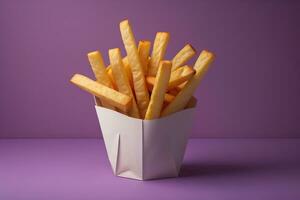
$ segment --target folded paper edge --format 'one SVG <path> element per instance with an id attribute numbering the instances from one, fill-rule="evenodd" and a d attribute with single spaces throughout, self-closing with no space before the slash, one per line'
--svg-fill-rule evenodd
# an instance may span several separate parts
<path id="1" fill-rule="evenodd" d="M 115 163 L 114 174 L 117 175 L 119 164 L 119 156 L 120 152 L 119 154 L 120 148 L 120 135 L 118 132 L 117 137 L 117 149 L 116 154 L 118 155 L 115 155 Z"/>

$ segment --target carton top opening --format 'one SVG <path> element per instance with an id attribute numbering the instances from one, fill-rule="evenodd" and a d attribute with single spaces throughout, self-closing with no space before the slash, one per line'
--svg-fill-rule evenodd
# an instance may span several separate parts
<path id="1" fill-rule="evenodd" d="M 141 119 L 134 118 L 119 112 L 115 110 L 108 109 L 102 106 L 100 99 L 94 96 L 94 100 L 95 104 L 96 107 L 100 107 L 104 109 L 106 109 L 119 114 L 127 117 L 132 119 L 144 121 L 150 121 L 157 120 L 157 119 L 153 119 L 149 120 Z M 178 112 L 173 113 L 167 116 L 162 117 L 158 118 L 159 119 L 166 118 L 170 116 L 174 115 L 178 113 L 185 112 L 183 111 L 195 109 L 197 104 L 196 104 L 192 107 L 186 108 Z"/>

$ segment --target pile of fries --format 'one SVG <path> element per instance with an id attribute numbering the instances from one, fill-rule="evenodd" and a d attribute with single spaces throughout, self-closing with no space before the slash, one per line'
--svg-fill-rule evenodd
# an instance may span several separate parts
<path id="1" fill-rule="evenodd" d="M 96 51 L 88 53 L 88 59 L 97 81 L 76 73 L 71 79 L 71 82 L 86 91 L 96 96 L 97 103 L 106 108 L 120 112 L 131 117 L 148 120 L 160 118 L 182 110 L 188 108 L 195 107 L 197 100 L 193 95 L 197 87 L 214 59 L 214 54 L 206 50 L 202 51 L 199 56 L 193 67 L 185 65 L 188 60 L 193 57 L 196 53 L 195 49 L 189 44 L 185 45 L 171 60 L 164 60 L 165 55 L 170 36 L 169 32 L 157 32 L 153 46 L 151 55 L 150 57 L 151 42 L 143 40 L 137 45 L 129 20 L 125 20 L 120 23 L 120 30 L 127 56 L 123 58 L 119 48 L 109 49 L 109 55 L 110 65 L 106 67 L 100 52 Z"/>

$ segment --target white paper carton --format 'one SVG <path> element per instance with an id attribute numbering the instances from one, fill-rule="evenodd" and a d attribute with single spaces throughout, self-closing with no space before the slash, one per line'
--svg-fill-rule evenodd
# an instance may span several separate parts
<path id="1" fill-rule="evenodd" d="M 95 105 L 105 144 L 108 157 L 115 175 L 123 177 L 141 180 L 153 179 L 178 176 L 181 165 L 184 155 L 187 142 L 193 119 L 194 108 L 184 110 L 166 117 L 154 120 L 144 120 L 132 118 L 117 112 Z"/>

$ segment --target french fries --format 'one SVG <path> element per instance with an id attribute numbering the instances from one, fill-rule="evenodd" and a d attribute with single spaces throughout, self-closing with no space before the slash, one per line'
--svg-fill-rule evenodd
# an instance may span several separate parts
<path id="1" fill-rule="evenodd" d="M 151 41 L 142 40 L 137 44 L 130 24 L 128 20 L 123 20 L 119 26 L 122 39 L 127 55 L 122 58 L 120 48 L 109 49 L 109 55 L 110 65 L 106 67 L 100 52 L 96 51 L 88 53 L 88 59 L 96 79 L 96 81 L 79 74 L 75 74 L 70 81 L 82 89 L 92 94 L 96 97 L 96 105 L 102 106 L 122 113 L 134 118 L 150 120 L 166 116 L 184 109 L 194 108 L 197 104 L 197 100 L 194 93 L 210 66 L 214 59 L 214 54 L 206 50 L 202 51 L 192 68 L 185 64 L 197 53 L 191 44 L 187 44 L 169 61 L 165 60 L 166 49 L 171 35 L 167 32 L 157 32 L 153 45 L 152 51 L 150 57 Z"/>
<path id="2" fill-rule="evenodd" d="M 169 103 L 173 101 L 175 97 L 180 91 L 183 88 L 175 88 L 177 89 L 173 89 L 169 90 L 166 94 L 165 92 L 164 101 L 165 103 Z M 153 90 L 153 86 L 155 81 L 155 77 L 148 76 L 147 79 L 148 87 L 149 91 L 151 91 Z M 193 96 L 192 96 L 187 105 L 185 108 L 191 108 L 195 107 L 197 103 L 197 99 Z"/>
<path id="3" fill-rule="evenodd" d="M 129 66 L 129 62 L 127 56 L 126 56 L 122 59 L 124 66 L 126 66 L 124 65 Z"/>
<path id="4" fill-rule="evenodd" d="M 194 70 L 190 67 L 186 65 L 185 66 L 177 68 L 176 70 L 171 73 L 170 81 L 169 82 L 168 86 L 168 90 L 170 90 L 174 88 L 184 82 L 189 80 L 195 73 L 195 70 Z"/>
<path id="5" fill-rule="evenodd" d="M 151 76 L 156 76 L 156 72 L 157 73 L 160 61 L 163 60 L 165 55 L 167 46 L 169 41 L 170 35 L 168 32 L 158 32 L 156 35 L 155 39 L 151 56 L 148 71 L 148 75 Z"/>
<path id="6" fill-rule="evenodd" d="M 127 57 L 125 57 L 122 59 L 123 65 L 124 67 L 128 78 L 131 86 L 133 89 L 133 83 L 131 69 L 129 65 Z M 112 73 L 110 64 L 106 69 L 107 72 L 111 79 L 111 80 L 115 80 L 114 79 L 111 75 Z M 114 86 L 115 86 L 114 81 L 112 81 Z"/>
<path id="7" fill-rule="evenodd" d="M 108 87 L 113 88 L 113 85 L 106 71 L 105 66 L 101 53 L 99 51 L 96 51 L 88 53 L 88 59 L 92 68 L 92 70 L 96 78 L 97 82 L 101 83 L 107 86 Z M 115 108 L 108 103 L 106 101 L 102 99 L 100 99 L 100 101 L 103 107 L 114 110 Z"/>
<path id="8" fill-rule="evenodd" d="M 133 89 L 133 80 L 132 75 L 131 68 L 128 62 L 128 58 L 126 57 L 125 56 L 122 60 L 124 68 L 125 68 L 126 73 L 129 80 L 130 85 Z"/>
<path id="9" fill-rule="evenodd" d="M 116 85 L 118 89 L 118 91 L 131 97 L 132 99 L 132 106 L 129 112 L 129 115 L 135 118 L 140 118 L 139 111 L 133 94 L 125 69 L 123 65 L 121 54 L 121 52 L 119 48 L 114 48 L 116 49 L 110 49 L 109 52 L 109 57 L 111 65 L 111 68 L 113 75 L 115 78 Z"/>
<path id="10" fill-rule="evenodd" d="M 188 66 L 183 66 L 172 72 L 171 73 L 170 79 L 169 81 L 167 91 L 171 90 L 176 87 L 185 82 L 191 78 L 195 73 L 195 70 L 194 70 Z M 153 86 L 155 81 L 155 77 L 149 76 L 147 76 L 146 79 L 147 84 Z"/>
<path id="11" fill-rule="evenodd" d="M 101 99 L 103 99 L 111 105 L 116 107 L 121 110 L 125 112 L 128 112 L 131 107 L 132 103 L 132 98 L 127 95 L 121 93 L 102 84 L 92 80 L 84 76 L 79 74 L 75 74 L 71 79 L 70 81 L 82 89 L 92 94 Z"/>
<path id="12" fill-rule="evenodd" d="M 147 120 L 159 118 L 163 104 L 164 100 L 164 98 L 168 85 L 170 77 L 172 65 L 170 61 L 161 61 L 159 65 L 159 67 L 156 78 L 150 101 L 145 117 Z"/>
<path id="13" fill-rule="evenodd" d="M 139 42 L 138 51 L 142 65 L 143 65 L 144 74 L 146 74 L 148 68 L 149 58 L 149 53 L 151 45 L 150 41 L 149 41 L 144 40 Z M 133 89 L 133 85 L 132 74 L 131 70 L 127 56 L 126 56 L 122 59 L 123 63 L 124 67 L 125 67 L 126 73 L 128 77 L 131 86 Z M 110 73 L 111 73 L 111 70 L 109 65 L 107 68 L 107 72 Z"/>
<path id="14" fill-rule="evenodd" d="M 105 65 L 101 54 L 99 51 L 96 51 L 88 53 L 88 58 L 93 71 L 97 81 L 111 88 L 113 87 L 112 83 L 111 82 L 108 75 L 107 76 Z"/>
<path id="15" fill-rule="evenodd" d="M 174 100 L 175 96 L 171 94 L 167 93 L 165 93 L 164 98 L 164 102 L 169 103 L 170 103 Z"/>
<path id="16" fill-rule="evenodd" d="M 151 42 L 150 41 L 142 40 L 141 42 L 140 40 L 138 47 L 138 51 L 141 63 L 143 67 L 144 76 L 146 73 L 147 75 L 148 70 L 149 56 L 151 46 Z"/>
<path id="17" fill-rule="evenodd" d="M 164 102 L 169 103 L 173 100 L 178 92 L 176 91 L 177 93 L 175 95 L 170 92 L 169 93 L 165 93 L 164 100 Z M 155 77 L 152 77 L 148 76 L 147 78 L 149 82 L 150 80 L 151 84 L 147 84 L 148 86 L 148 90 L 152 92 L 153 91 L 153 87 L 155 82 Z"/>
<path id="18" fill-rule="evenodd" d="M 148 107 L 149 101 L 149 94 L 147 88 L 143 71 L 143 67 L 140 60 L 136 45 L 135 39 L 132 30 L 131 25 L 130 25 L 128 20 L 125 20 L 120 23 L 120 30 L 122 38 L 127 54 L 129 64 L 131 68 L 133 80 L 134 89 L 137 102 L 141 117 L 144 118 L 145 115 Z"/>
<path id="19" fill-rule="evenodd" d="M 107 68 L 107 73 L 112 83 L 114 90 L 116 88 L 116 84 L 112 73 L 112 69 L 110 67 L 108 70 Z"/>
<path id="20" fill-rule="evenodd" d="M 168 91 L 168 93 L 174 96 L 176 96 L 179 92 L 176 88 L 174 89 L 172 89 Z"/>
<path id="21" fill-rule="evenodd" d="M 182 90 L 187 83 L 188 82 L 185 82 L 181 84 L 176 87 L 176 89 L 178 92 Z"/>
<path id="22" fill-rule="evenodd" d="M 151 76 L 147 76 L 146 78 L 146 82 L 148 87 L 148 90 L 151 91 L 153 90 L 153 87 L 155 83 L 155 77 Z"/>
<path id="23" fill-rule="evenodd" d="M 193 57 L 196 53 L 195 49 L 189 44 L 187 44 L 176 54 L 172 60 L 172 71 L 176 70 L 179 67 L 186 63 L 189 59 Z"/>
<path id="24" fill-rule="evenodd" d="M 210 65 L 214 59 L 214 55 L 210 52 L 206 50 L 202 51 L 196 62 L 194 66 L 195 71 L 196 69 L 196 74 L 192 77 L 178 94 L 172 102 L 163 110 L 162 115 L 162 116 L 166 116 L 178 111 L 179 111 L 185 108 L 189 100 L 192 96 L 197 87 L 205 74 L 207 71 Z"/>

